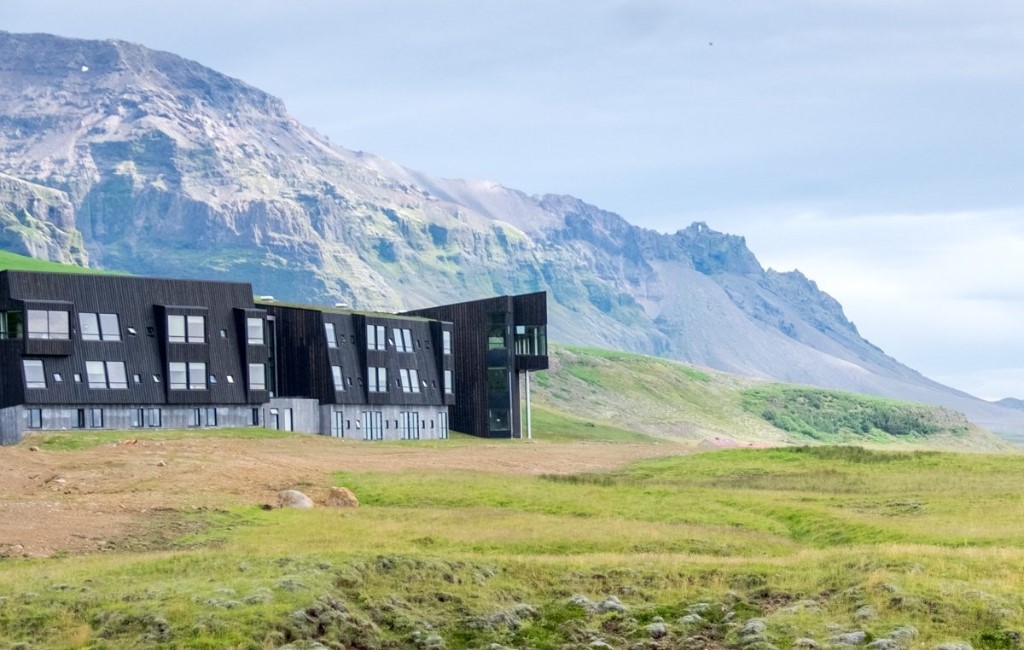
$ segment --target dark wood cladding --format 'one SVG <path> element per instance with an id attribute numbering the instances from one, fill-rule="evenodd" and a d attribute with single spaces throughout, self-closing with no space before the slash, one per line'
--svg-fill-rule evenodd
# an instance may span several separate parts
<path id="1" fill-rule="evenodd" d="M 252 309 L 252 292 L 249 284 L 132 277 L 12 271 L 0 272 L 0 311 L 35 309 L 55 309 L 69 312 L 70 338 L 65 340 L 45 340 L 28 338 L 0 340 L 0 358 L 3 362 L 0 407 L 20 404 L 63 405 L 247 404 L 266 400 L 248 398 L 234 309 Z M 166 328 L 166 314 L 201 314 L 205 316 L 205 335 L 202 343 L 168 343 Z M 124 361 L 128 382 L 128 389 L 89 388 L 85 361 Z M 174 361 L 207 363 L 207 390 L 170 390 L 167 364 Z M 117 314 L 121 341 L 84 341 L 79 330 L 79 313 Z M 25 389 L 21 359 L 42 359 L 46 382 L 46 389 Z M 211 374 L 216 383 L 208 382 Z"/>
<path id="2" fill-rule="evenodd" d="M 279 340 L 278 351 L 279 395 L 283 397 L 313 397 L 323 404 L 364 405 L 441 406 L 452 402 L 453 397 L 444 395 L 443 370 L 451 368 L 440 353 L 443 324 L 420 318 L 406 318 L 385 314 L 371 314 L 266 303 L 262 305 L 276 322 Z M 368 350 L 367 325 L 385 327 L 387 344 L 384 350 Z M 369 367 L 387 369 L 387 391 L 370 392 L 367 372 Z M 420 383 L 418 392 L 402 391 L 399 371 L 403 369 L 416 369 Z M 396 330 L 410 329 L 413 350 L 400 352 L 395 342 Z M 344 390 L 335 390 L 331 366 L 341 366 Z M 328 323 L 334 326 L 336 347 L 329 347 L 325 327 Z"/>
<path id="3" fill-rule="evenodd" d="M 519 437 L 521 433 L 519 371 L 547 369 L 548 365 L 547 355 L 515 356 L 514 335 L 516 325 L 547 326 L 546 291 L 514 296 L 502 296 L 410 311 L 406 314 L 451 322 L 454 332 L 453 346 L 455 385 L 455 404 L 449 409 L 451 427 L 456 430 L 484 437 Z M 505 395 L 496 396 L 488 387 L 488 367 L 503 367 L 508 369 L 508 382 L 507 404 Z M 492 316 L 499 314 L 504 316 L 504 335 L 508 347 L 488 351 L 488 332 L 492 323 Z M 492 409 L 509 411 L 511 424 L 508 430 L 500 432 L 491 431 L 489 413 Z"/>

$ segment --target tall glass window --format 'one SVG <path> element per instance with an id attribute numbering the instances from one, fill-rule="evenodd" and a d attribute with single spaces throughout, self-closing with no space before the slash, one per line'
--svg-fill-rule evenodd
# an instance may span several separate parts
<path id="1" fill-rule="evenodd" d="M 515 351 L 517 355 L 532 356 L 547 356 L 546 326 L 529 326 L 517 325 L 515 329 Z"/>
<path id="2" fill-rule="evenodd" d="M 367 325 L 367 350 L 387 350 L 386 327 L 377 325 Z"/>
<path id="3" fill-rule="evenodd" d="M 337 348 L 338 346 L 336 332 L 334 323 L 324 323 L 327 344 L 329 348 Z"/>
<path id="4" fill-rule="evenodd" d="M 443 354 L 452 354 L 452 335 L 451 331 L 445 330 L 442 332 L 443 344 L 442 348 Z"/>
<path id="5" fill-rule="evenodd" d="M 338 365 L 331 365 L 332 374 L 332 378 L 334 386 L 335 391 L 344 391 L 344 384 L 342 371 L 342 367 Z"/>

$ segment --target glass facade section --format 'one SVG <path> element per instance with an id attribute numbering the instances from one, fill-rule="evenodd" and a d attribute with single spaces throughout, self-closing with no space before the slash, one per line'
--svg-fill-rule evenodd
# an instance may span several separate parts
<path id="1" fill-rule="evenodd" d="M 531 326 L 517 325 L 515 329 L 515 354 L 525 356 L 547 356 L 546 326 Z"/>
<path id="2" fill-rule="evenodd" d="M 64 311 L 27 310 L 28 339 L 69 339 L 70 335 L 69 322 L 69 313 Z"/>

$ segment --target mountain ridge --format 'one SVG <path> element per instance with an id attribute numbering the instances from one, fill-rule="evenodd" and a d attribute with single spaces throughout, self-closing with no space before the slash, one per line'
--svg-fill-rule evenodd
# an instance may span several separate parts
<path id="1" fill-rule="evenodd" d="M 529 195 L 494 182 L 435 178 L 371 154 L 346 150 L 290 117 L 281 99 L 187 59 L 121 41 L 90 41 L 0 32 L 0 205 L 0 247 L 41 257 L 143 274 L 249 280 L 261 292 L 295 300 L 349 303 L 358 308 L 399 310 L 502 293 L 548 290 L 552 339 L 663 356 L 753 376 L 949 405 L 995 431 L 1024 434 L 1024 414 L 942 387 L 896 361 L 861 337 L 839 303 L 801 273 L 764 270 L 741 236 L 718 233 L 700 221 L 669 235 L 634 226 L 619 215 L 564 194 Z"/>

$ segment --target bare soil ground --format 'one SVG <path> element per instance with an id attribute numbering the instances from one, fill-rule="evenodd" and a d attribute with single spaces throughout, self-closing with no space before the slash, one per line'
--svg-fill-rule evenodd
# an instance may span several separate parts
<path id="1" fill-rule="evenodd" d="M 689 448 L 671 443 L 640 444 L 581 442 L 563 444 L 520 441 L 432 446 L 360 443 L 312 436 L 270 440 L 198 439 L 151 441 L 105 446 L 79 451 L 30 451 L 27 444 L 0 450 L 0 555 L 48 556 L 57 553 L 85 553 L 101 550 L 140 531 L 169 510 L 220 508 L 245 504 L 275 504 L 278 490 L 296 488 L 322 503 L 332 483 L 332 471 L 467 470 L 521 474 L 574 473 L 616 468 L 636 459 L 683 453 Z"/>

